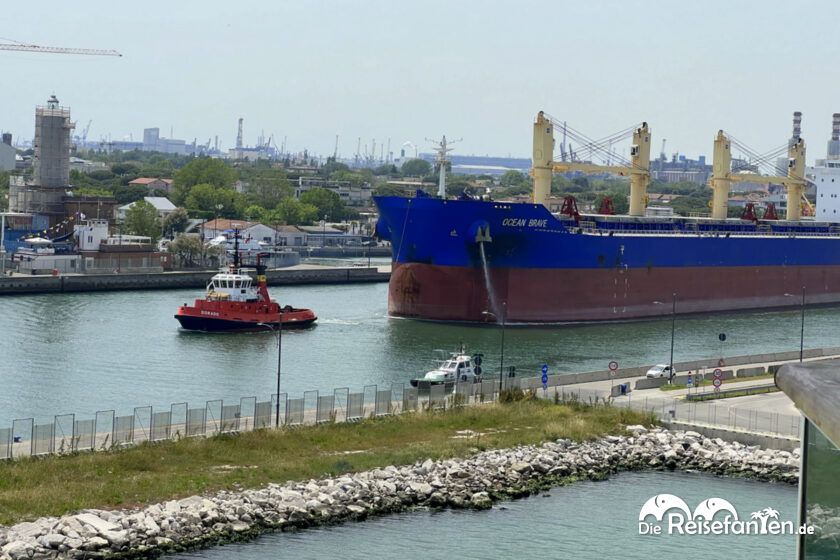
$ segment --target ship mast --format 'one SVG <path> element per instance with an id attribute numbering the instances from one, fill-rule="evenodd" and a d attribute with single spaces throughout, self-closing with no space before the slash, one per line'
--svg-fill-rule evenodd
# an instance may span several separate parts
<path id="1" fill-rule="evenodd" d="M 444 134 L 441 141 L 435 141 L 427 138 L 426 140 L 434 144 L 434 149 L 437 155 L 436 162 L 439 168 L 438 197 L 446 199 L 446 167 L 448 162 L 447 153 L 453 151 L 452 145 L 457 142 L 461 141 L 463 139 L 448 141 Z"/>
<path id="2" fill-rule="evenodd" d="M 608 173 L 630 177 L 630 205 L 628 214 L 632 216 L 644 216 L 646 203 L 646 190 L 650 180 L 650 149 L 651 133 L 646 122 L 637 127 L 633 127 L 630 160 L 624 165 L 599 165 L 585 162 L 567 161 L 554 161 L 553 155 L 554 147 L 554 121 L 540 110 L 533 125 L 533 162 L 532 175 L 534 179 L 533 202 L 545 205 L 551 189 L 551 177 L 553 172 L 580 171 L 586 173 Z M 608 154 L 615 158 L 611 151 L 611 145 L 625 133 L 621 132 L 602 141 L 588 142 L 588 148 L 594 151 L 606 149 Z M 563 126 L 564 135 L 569 131 L 564 122 Z"/>

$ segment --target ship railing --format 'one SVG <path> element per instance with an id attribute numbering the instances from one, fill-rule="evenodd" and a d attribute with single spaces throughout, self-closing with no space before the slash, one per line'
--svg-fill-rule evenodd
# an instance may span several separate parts
<path id="1" fill-rule="evenodd" d="M 795 238 L 800 237 L 817 238 L 821 237 L 828 238 L 835 238 L 840 236 L 840 229 L 831 229 L 827 231 L 815 232 L 754 231 L 697 230 L 669 229 L 634 229 L 622 230 L 604 229 L 578 226 L 570 229 L 571 233 L 579 233 L 600 236 L 646 236 L 650 237 L 661 236 L 674 236 L 724 238 L 755 237 L 780 237 Z"/>

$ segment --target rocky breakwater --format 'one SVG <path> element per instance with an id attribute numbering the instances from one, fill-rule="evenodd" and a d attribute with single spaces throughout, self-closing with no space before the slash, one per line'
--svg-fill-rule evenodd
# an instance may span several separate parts
<path id="1" fill-rule="evenodd" d="M 623 470 L 662 469 L 683 469 L 796 483 L 800 461 L 797 453 L 769 450 L 706 438 L 695 432 L 673 432 L 630 425 L 626 436 L 611 436 L 585 443 L 560 440 L 539 445 L 481 452 L 469 458 L 423 462 L 401 467 L 394 466 L 332 478 L 270 485 L 260 489 L 218 493 L 155 504 L 142 509 L 109 511 L 89 510 L 59 518 L 49 517 L 0 529 L 0 559 L 105 558 L 147 557 L 155 554 L 245 539 L 265 531 L 304 527 L 420 507 L 490 508 L 494 501 L 524 496 L 550 487 L 581 479 L 601 479 Z"/>

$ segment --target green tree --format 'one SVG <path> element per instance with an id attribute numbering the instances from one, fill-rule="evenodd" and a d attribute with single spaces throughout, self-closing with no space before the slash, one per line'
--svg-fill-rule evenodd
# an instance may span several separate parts
<path id="1" fill-rule="evenodd" d="M 110 168 L 111 172 L 115 175 L 131 175 L 136 177 L 140 172 L 140 167 L 136 164 L 128 162 L 119 162 L 111 165 Z"/>
<path id="2" fill-rule="evenodd" d="M 349 171 L 350 167 L 345 164 L 335 161 L 330 158 L 319 170 L 319 174 L 325 177 L 330 177 L 334 172 L 339 171 Z"/>
<path id="3" fill-rule="evenodd" d="M 519 187 L 528 185 L 528 180 L 526 176 L 518 171 L 514 170 L 509 170 L 502 175 L 500 179 L 500 183 L 502 187 Z"/>
<path id="4" fill-rule="evenodd" d="M 267 218 L 272 223 L 282 223 L 288 225 L 302 225 L 309 224 L 318 219 L 318 208 L 311 204 L 303 203 L 293 197 L 289 197 L 282 200 L 275 210 L 271 212 Z"/>
<path id="5" fill-rule="evenodd" d="M 111 171 L 106 169 L 99 170 L 94 170 L 87 174 L 92 179 L 96 181 L 106 181 L 114 178 L 115 174 Z"/>
<path id="6" fill-rule="evenodd" d="M 173 195 L 173 201 L 179 204 L 184 202 L 194 186 L 206 184 L 222 188 L 230 188 L 237 179 L 237 172 L 221 160 L 207 157 L 201 157 L 192 160 L 174 174 Z"/>
<path id="7" fill-rule="evenodd" d="M 374 188 L 373 193 L 376 196 L 409 196 L 409 194 L 402 186 L 385 183 L 381 183 Z"/>
<path id="8" fill-rule="evenodd" d="M 166 216 L 163 221 L 163 227 L 164 235 L 171 236 L 185 231 L 189 223 L 189 216 L 186 209 L 180 207 Z"/>
<path id="9" fill-rule="evenodd" d="M 270 212 L 260 205 L 253 204 L 246 207 L 243 212 L 245 219 L 251 221 L 257 221 L 261 222 L 265 221 L 268 216 Z"/>
<path id="10" fill-rule="evenodd" d="M 373 174 L 377 176 L 395 176 L 399 174 L 399 171 L 394 164 L 383 164 L 373 170 Z"/>
<path id="11" fill-rule="evenodd" d="M 173 254 L 179 267 L 191 267 L 195 266 L 201 262 L 204 247 L 200 239 L 196 236 L 187 235 L 181 234 L 169 243 L 168 251 Z"/>
<path id="12" fill-rule="evenodd" d="M 447 183 L 446 188 L 447 195 L 456 197 L 459 196 L 465 192 L 468 194 L 472 195 L 476 194 L 476 190 L 466 179 L 458 178 L 454 178 L 452 181 Z"/>
<path id="13" fill-rule="evenodd" d="M 127 232 L 134 235 L 149 236 L 155 244 L 160 237 L 161 229 L 157 211 L 153 205 L 143 200 L 135 202 L 126 212 L 125 223 L 125 228 Z"/>
<path id="14" fill-rule="evenodd" d="M 149 195 L 144 187 L 140 187 L 120 185 L 115 185 L 111 190 L 118 203 L 122 205 L 140 200 Z"/>
<path id="15" fill-rule="evenodd" d="M 245 194 L 249 202 L 260 206 L 265 209 L 274 208 L 285 197 L 292 196 L 293 190 L 284 173 L 279 176 L 258 176 L 250 180 L 245 190 Z"/>
<path id="16" fill-rule="evenodd" d="M 346 214 L 346 209 L 338 194 L 332 191 L 322 188 L 313 188 L 301 194 L 300 199 L 300 203 L 309 204 L 316 207 L 319 219 L 326 215 L 332 220 L 337 221 L 343 220 Z"/>
<path id="17" fill-rule="evenodd" d="M 609 196 L 613 202 L 613 208 L 616 214 L 626 214 L 629 209 L 629 204 L 627 194 L 612 192 L 610 193 L 602 193 L 597 195 L 594 200 L 593 205 L 594 211 L 598 212 L 605 196 Z"/>
<path id="18" fill-rule="evenodd" d="M 426 176 L 432 174 L 432 165 L 427 161 L 420 159 L 411 159 L 402 164 L 401 169 L 401 173 L 406 176 Z"/>
<path id="19" fill-rule="evenodd" d="M 243 196 L 231 188 L 220 187 L 209 184 L 200 184 L 192 187 L 186 199 L 186 207 L 191 210 L 199 211 L 206 216 L 219 216 L 227 218 L 233 218 L 238 217 L 244 204 Z"/>

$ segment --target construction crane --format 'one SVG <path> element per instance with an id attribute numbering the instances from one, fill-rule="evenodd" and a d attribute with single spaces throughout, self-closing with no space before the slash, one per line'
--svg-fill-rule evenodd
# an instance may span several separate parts
<path id="1" fill-rule="evenodd" d="M 81 137 L 82 142 L 83 146 L 86 141 L 92 122 L 92 120 L 89 120 L 87 124 L 83 130 Z"/>
<path id="2" fill-rule="evenodd" d="M 56 47 L 27 44 L 7 39 L 5 39 L 6 42 L 0 42 L 0 50 L 34 52 L 43 53 L 66 54 L 88 55 L 97 56 L 111 56 L 122 57 L 122 54 L 114 50 L 107 49 L 90 49 L 76 48 Z"/>

